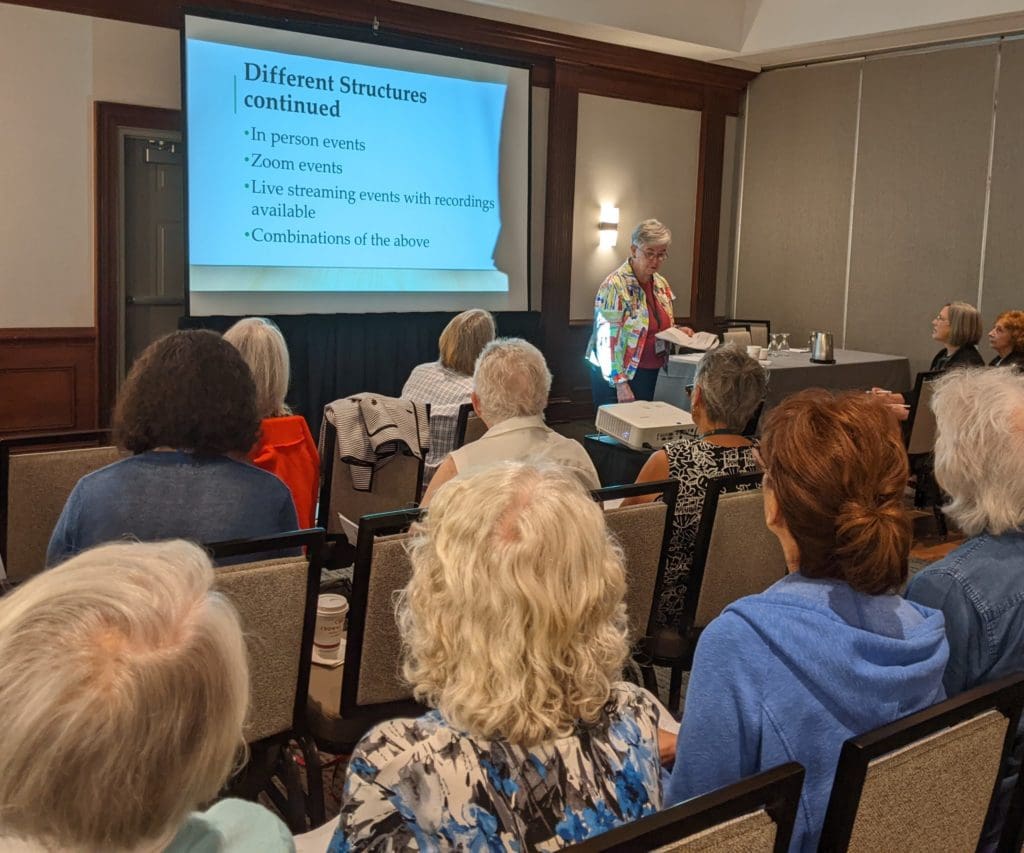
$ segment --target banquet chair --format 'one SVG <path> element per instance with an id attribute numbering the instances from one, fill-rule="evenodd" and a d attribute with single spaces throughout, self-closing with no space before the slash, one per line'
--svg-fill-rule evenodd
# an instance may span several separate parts
<path id="1" fill-rule="evenodd" d="M 487 427 L 483 420 L 476 415 L 471 403 L 464 403 L 459 408 L 457 420 L 455 448 L 459 448 L 477 440 L 487 431 Z"/>
<path id="2" fill-rule="evenodd" d="M 787 853 L 793 830 L 805 773 L 801 764 L 790 762 L 640 819 L 626 824 L 564 849 L 581 853 L 646 853 L 653 850 L 688 853 Z"/>
<path id="3" fill-rule="evenodd" d="M 922 508 L 930 506 L 942 536 L 947 535 L 947 525 L 941 509 L 942 500 L 940 491 L 934 477 L 932 462 L 937 432 L 937 421 L 931 405 L 935 381 L 942 375 L 941 371 L 926 371 L 917 374 L 910 398 L 911 402 L 904 434 L 908 457 L 911 469 L 917 476 L 914 501 L 916 507 Z"/>
<path id="4" fill-rule="evenodd" d="M 121 458 L 122 452 L 110 443 L 110 430 L 88 430 L 0 439 L 0 556 L 10 581 L 21 582 L 44 569 L 46 552 L 50 537 L 71 491 L 82 477 Z"/>
<path id="5" fill-rule="evenodd" d="M 647 643 L 655 627 L 656 606 L 660 597 L 679 487 L 678 480 L 664 481 L 607 487 L 590 492 L 594 500 L 603 503 L 607 501 L 618 503 L 627 498 L 648 495 L 656 497 L 651 502 L 630 506 L 616 506 L 605 509 L 605 520 L 608 530 L 622 548 L 627 587 L 625 596 L 630 639 L 647 688 L 657 693 L 657 686 L 653 670 L 647 664 Z"/>
<path id="6" fill-rule="evenodd" d="M 393 599 L 395 594 L 405 587 L 411 577 L 412 568 L 406 549 L 409 539 L 408 528 L 421 514 L 416 508 L 362 516 L 359 522 L 347 635 L 343 667 L 313 666 L 307 708 L 310 729 L 319 746 L 335 753 L 348 753 L 370 727 L 383 720 L 403 716 L 418 716 L 426 710 L 412 698 L 411 689 L 401 675 L 402 642 L 395 619 Z"/>
<path id="7" fill-rule="evenodd" d="M 734 325 L 743 327 L 750 331 L 751 337 L 751 344 L 756 346 L 767 347 L 769 346 L 771 334 L 771 324 L 769 320 L 759 319 L 745 319 L 735 318 L 726 322 L 726 326 L 730 326 Z"/>
<path id="8" fill-rule="evenodd" d="M 422 494 L 426 448 L 421 448 L 419 458 L 405 447 L 386 460 L 374 470 L 372 491 L 357 490 L 353 484 L 350 465 L 339 458 L 336 427 L 325 418 L 323 424 L 325 450 L 321 455 L 321 481 L 317 518 L 317 524 L 325 529 L 334 549 L 328 561 L 331 567 L 347 565 L 354 559 L 359 520 L 363 516 L 417 505 Z"/>
<path id="9" fill-rule="evenodd" d="M 224 542 L 205 546 L 216 561 L 245 556 L 252 561 L 217 568 L 214 587 L 231 601 L 240 617 L 247 648 L 250 680 L 250 705 L 243 733 L 250 753 L 244 769 L 229 782 L 229 794 L 255 800 L 261 794 L 269 798 L 285 818 L 292 832 L 304 832 L 325 820 L 319 754 L 306 726 L 306 708 L 325 533 L 318 528 L 259 539 Z M 293 548 L 305 549 L 300 555 L 266 559 L 266 555 L 279 554 Z M 302 781 L 302 766 L 306 767 L 306 786 Z"/>
<path id="10" fill-rule="evenodd" d="M 714 478 L 708 481 L 697 534 L 680 624 L 659 629 L 653 637 L 650 646 L 653 663 L 671 668 L 668 708 L 674 712 L 679 710 L 683 672 L 691 667 L 696 646 L 703 629 L 731 603 L 745 596 L 761 592 L 786 575 L 787 569 L 781 545 L 765 524 L 760 472 Z"/>
<path id="11" fill-rule="evenodd" d="M 752 334 L 748 329 L 728 328 L 722 332 L 722 341 L 723 345 L 737 345 L 740 349 L 745 351 L 747 347 L 752 345 Z"/>
<path id="12" fill-rule="evenodd" d="M 987 813 L 1014 742 L 1024 699 L 1024 674 L 1016 674 L 968 691 L 934 706 L 847 741 L 841 751 L 821 836 L 820 851 L 872 851 L 895 848 L 910 853 L 938 850 L 975 850 Z M 1007 839 L 1018 829 L 1007 827 Z"/>

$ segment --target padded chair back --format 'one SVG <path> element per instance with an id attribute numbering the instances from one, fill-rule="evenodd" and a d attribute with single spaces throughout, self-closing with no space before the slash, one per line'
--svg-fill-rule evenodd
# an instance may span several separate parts
<path id="1" fill-rule="evenodd" d="M 473 442 L 480 438 L 487 431 L 487 427 L 483 420 L 476 415 L 473 409 L 472 403 L 465 403 L 460 406 L 458 414 L 455 445 L 456 449 Z"/>
<path id="2" fill-rule="evenodd" d="M 846 742 L 841 753 L 822 834 L 821 851 L 872 851 L 895 848 L 910 853 L 939 850 L 975 850 L 1002 769 L 1011 751 L 1024 698 L 1024 675 L 1015 675 L 973 690 L 938 705 Z"/>
<path id="3" fill-rule="evenodd" d="M 386 460 L 374 472 L 371 492 L 358 490 L 353 486 L 350 464 L 341 461 L 337 448 L 337 433 L 334 425 L 324 419 L 324 451 L 321 462 L 321 487 L 318 523 L 330 534 L 344 534 L 355 545 L 353 533 L 361 516 L 389 511 L 417 504 L 422 490 L 425 452 L 419 459 L 406 450 L 398 453 Z"/>
<path id="4" fill-rule="evenodd" d="M 410 686 L 405 683 L 401 673 L 402 645 L 394 615 L 394 596 L 404 588 L 411 577 L 412 569 L 407 550 L 409 539 L 408 527 L 421 516 L 418 508 L 364 516 L 360 521 L 353 576 L 353 584 L 340 706 L 341 717 L 386 717 L 388 707 L 403 708 L 413 701 Z"/>
<path id="5" fill-rule="evenodd" d="M 761 592 L 786 575 L 785 561 L 779 541 L 768 529 L 764 520 L 763 497 L 760 487 L 762 475 L 758 473 L 715 478 L 708 483 L 703 510 L 696 538 L 690 581 L 697 594 L 686 598 L 684 623 L 701 630 L 730 603 L 745 596 Z"/>
<path id="6" fill-rule="evenodd" d="M 745 351 L 746 347 L 752 345 L 752 336 L 751 331 L 744 329 L 737 329 L 726 329 L 723 333 L 723 345 L 735 344 Z"/>
<path id="7" fill-rule="evenodd" d="M 606 510 L 605 519 L 608 529 L 622 548 L 627 581 L 625 595 L 631 643 L 649 635 L 655 606 L 660 594 L 678 491 L 678 480 L 600 489 L 592 493 L 596 500 L 607 501 L 642 495 L 656 494 L 661 500 L 630 506 L 620 506 Z"/>
<path id="8" fill-rule="evenodd" d="M 930 405 L 934 390 L 934 382 L 942 373 L 938 371 L 921 372 L 916 376 L 911 409 L 908 415 L 907 438 L 907 449 L 908 455 L 930 454 L 934 451 L 937 428 L 935 415 Z"/>
<path id="9" fill-rule="evenodd" d="M 686 853 L 784 853 L 788 850 L 804 776 L 803 766 L 789 763 L 721 789 L 693 799 L 645 818 L 626 824 L 566 849 L 583 853 L 610 851 L 617 853 L 640 853 L 644 851 L 678 851 Z"/>
<path id="10" fill-rule="evenodd" d="M 68 442 L 66 436 L 33 436 L 31 441 L 13 440 L 0 442 L 0 485 L 4 492 L 0 521 L 0 553 L 11 581 L 22 581 L 44 569 L 46 552 L 53 530 L 70 493 L 81 477 L 122 458 L 122 453 L 115 446 L 81 447 L 73 449 L 53 449 L 52 445 Z M 109 433 L 99 433 L 69 434 L 80 444 L 83 435 L 102 436 L 101 440 L 109 441 Z M 32 450 L 32 444 L 48 446 L 47 450 Z M 22 448 L 24 452 L 11 452 Z"/>
<path id="11" fill-rule="evenodd" d="M 216 589 L 227 597 L 239 613 L 247 646 L 250 677 L 250 705 L 244 732 L 248 744 L 295 729 L 301 725 L 308 687 L 320 576 L 320 556 L 323 546 L 324 532 L 316 530 L 250 541 L 251 551 L 237 543 L 209 546 L 216 558 L 251 553 L 276 552 L 293 547 L 305 546 L 309 555 L 262 560 L 218 568 L 216 576 Z"/>

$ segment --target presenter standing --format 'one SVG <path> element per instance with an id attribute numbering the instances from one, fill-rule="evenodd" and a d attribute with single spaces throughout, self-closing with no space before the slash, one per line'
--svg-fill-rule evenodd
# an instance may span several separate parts
<path id="1" fill-rule="evenodd" d="M 673 325 L 673 295 L 667 280 L 658 271 L 667 257 L 671 241 L 671 231 L 656 219 L 647 219 L 638 224 L 631 235 L 629 258 L 603 281 L 595 298 L 594 325 L 587 352 L 595 408 L 610 403 L 653 399 L 659 370 L 667 363 L 668 344 L 656 338 L 656 333 Z M 690 327 L 679 327 L 688 334 L 694 334 Z"/>

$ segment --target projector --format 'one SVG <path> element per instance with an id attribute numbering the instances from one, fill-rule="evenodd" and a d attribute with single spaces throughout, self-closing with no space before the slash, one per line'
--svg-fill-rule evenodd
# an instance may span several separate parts
<path id="1" fill-rule="evenodd" d="M 599 407 L 595 423 L 597 430 L 618 440 L 635 450 L 659 449 L 669 442 L 695 432 L 693 420 L 689 412 L 663 402 L 634 401 L 629 403 L 610 404 Z"/>

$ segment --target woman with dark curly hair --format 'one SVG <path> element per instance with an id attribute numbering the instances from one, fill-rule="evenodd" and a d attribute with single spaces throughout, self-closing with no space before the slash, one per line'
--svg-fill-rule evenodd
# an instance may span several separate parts
<path id="1" fill-rule="evenodd" d="M 133 455 L 83 477 L 72 491 L 53 532 L 46 556 L 49 567 L 91 546 L 123 538 L 152 541 L 182 537 L 200 543 L 265 536 L 297 529 L 296 511 L 288 488 L 276 477 L 243 462 L 259 431 L 255 385 L 249 369 L 237 350 L 212 331 L 177 331 L 151 344 L 134 363 L 118 400 L 114 416 L 114 437 L 117 445 Z"/>

